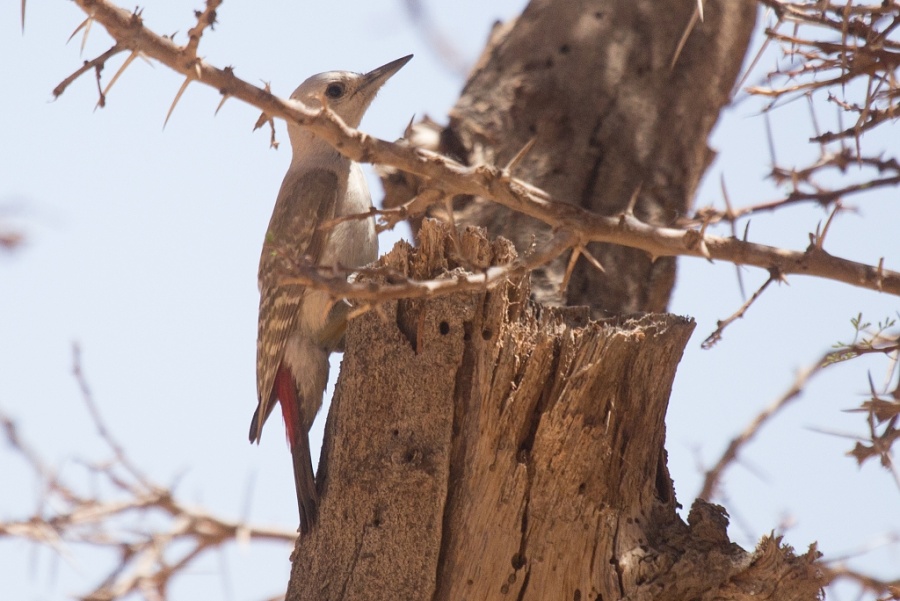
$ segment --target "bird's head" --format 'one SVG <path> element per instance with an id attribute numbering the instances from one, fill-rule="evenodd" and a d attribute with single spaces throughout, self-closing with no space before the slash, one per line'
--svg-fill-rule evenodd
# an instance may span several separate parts
<path id="1" fill-rule="evenodd" d="M 364 74 L 345 71 L 332 71 L 313 75 L 303 82 L 291 95 L 291 99 L 300 101 L 309 108 L 320 108 L 323 101 L 350 127 L 357 128 L 366 110 L 384 83 L 411 59 L 412 54 L 393 61 Z"/>

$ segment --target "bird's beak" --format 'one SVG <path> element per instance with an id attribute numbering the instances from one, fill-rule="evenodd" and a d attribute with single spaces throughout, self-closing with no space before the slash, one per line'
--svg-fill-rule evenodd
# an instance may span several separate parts
<path id="1" fill-rule="evenodd" d="M 374 93 L 392 76 L 414 57 L 411 54 L 388 63 L 369 72 L 364 75 L 364 83 L 357 91 L 369 90 L 369 93 Z"/>

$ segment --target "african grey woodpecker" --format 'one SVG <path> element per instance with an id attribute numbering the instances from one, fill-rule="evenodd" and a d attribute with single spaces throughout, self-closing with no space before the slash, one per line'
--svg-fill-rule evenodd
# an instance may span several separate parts
<path id="1" fill-rule="evenodd" d="M 373 205 L 361 168 L 303 126 L 287 124 L 293 152 L 292 160 L 282 183 L 264 240 L 258 275 L 260 294 L 257 349 L 257 381 L 258 405 L 250 426 L 250 442 L 259 442 L 262 428 L 276 401 L 280 402 L 292 455 L 301 531 L 307 533 L 315 522 L 318 508 L 318 494 L 312 468 L 308 432 L 322 403 L 328 377 L 330 353 L 341 347 L 349 305 L 334 301 L 327 292 L 285 282 L 302 262 L 311 261 L 318 266 L 356 268 L 377 259 L 377 240 L 374 217 L 344 221 L 326 231 L 318 226 L 338 216 L 366 213 Z M 364 74 L 342 71 L 325 72 L 309 77 L 290 96 L 313 110 L 325 104 L 349 126 L 357 129 L 365 112 L 383 84 L 412 58 L 410 54 Z"/>

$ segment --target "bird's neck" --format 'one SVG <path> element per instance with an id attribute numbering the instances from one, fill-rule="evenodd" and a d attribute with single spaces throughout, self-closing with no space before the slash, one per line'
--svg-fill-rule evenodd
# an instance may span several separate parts
<path id="1" fill-rule="evenodd" d="M 338 169 L 349 166 L 350 160 L 339 153 L 327 142 L 317 137 L 307 129 L 298 127 L 289 127 L 288 131 L 293 151 L 292 167 Z"/>

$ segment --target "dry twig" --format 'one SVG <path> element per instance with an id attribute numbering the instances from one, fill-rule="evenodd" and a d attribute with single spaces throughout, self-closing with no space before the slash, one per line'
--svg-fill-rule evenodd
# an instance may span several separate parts
<path id="1" fill-rule="evenodd" d="M 91 395 L 81 364 L 78 346 L 74 348 L 73 371 L 92 421 L 113 455 L 109 461 L 83 463 L 92 475 L 93 492 L 87 496 L 78 492 L 78 487 L 51 468 L 34 448 L 22 439 L 12 418 L 0 411 L 0 419 L 7 444 L 33 471 L 43 492 L 34 515 L 20 519 L 0 522 L 0 539 L 6 537 L 24 539 L 64 554 L 69 547 L 84 545 L 114 551 L 116 560 L 94 590 L 80 597 L 85 600 L 96 601 L 115 599 L 136 593 L 146 599 L 165 599 L 169 584 L 204 555 L 229 543 L 252 539 L 293 543 L 297 534 L 285 530 L 255 526 L 239 521 L 227 520 L 181 502 L 170 488 L 155 483 L 134 464 L 103 421 L 100 412 Z M 102 491 L 108 483 L 117 494 L 107 498 Z"/>
<path id="2" fill-rule="evenodd" d="M 348 127 L 329 111 L 312 111 L 296 101 L 283 100 L 235 76 L 233 70 L 214 67 L 170 39 L 156 34 L 145 27 L 139 15 L 120 9 L 107 0 L 76 0 L 77 4 L 106 28 L 119 44 L 157 60 L 184 75 L 259 108 L 270 118 L 278 117 L 306 126 L 353 160 L 388 165 L 428 178 L 449 194 L 465 194 L 489 199 L 542 221 L 558 231 L 572 232 L 572 246 L 584 246 L 589 242 L 607 242 L 642 249 L 652 256 L 694 256 L 777 270 L 787 275 L 800 273 L 900 295 L 900 273 L 836 257 L 812 248 L 805 251 L 792 251 L 706 234 L 699 237 L 695 231 L 651 226 L 628 214 L 612 217 L 600 216 L 552 198 L 545 192 L 510 176 L 501 168 L 490 166 L 466 167 L 440 155 L 373 138 Z M 447 293 L 462 289 L 443 286 L 437 287 Z"/>
<path id="3" fill-rule="evenodd" d="M 863 334 L 871 325 L 862 323 L 860 317 L 852 321 L 858 336 L 850 343 L 837 345 L 836 349 L 823 354 L 817 362 L 800 371 L 787 391 L 762 411 L 746 426 L 742 432 L 732 439 L 714 466 L 706 471 L 703 485 L 697 497 L 710 501 L 715 495 L 725 470 L 735 462 L 742 447 L 749 443 L 772 418 L 801 395 L 811 380 L 824 369 L 836 363 L 875 353 L 893 357 L 889 372 L 894 373 L 900 353 L 900 334 L 886 334 L 885 330 L 895 324 L 891 321 L 883 323 L 878 330 L 868 335 Z M 900 383 L 890 395 L 879 394 L 870 380 L 871 397 L 854 411 L 866 413 L 870 436 L 866 444 L 859 442 L 849 454 L 855 457 L 860 464 L 872 457 L 878 457 L 884 467 L 892 471 L 896 479 L 895 463 L 892 458 L 891 447 L 900 437 L 900 431 L 897 427 L 900 416 Z"/>

